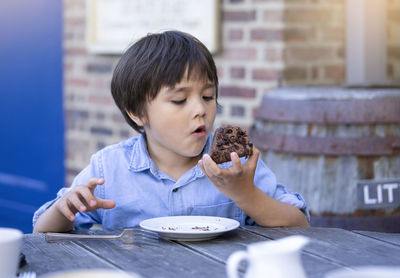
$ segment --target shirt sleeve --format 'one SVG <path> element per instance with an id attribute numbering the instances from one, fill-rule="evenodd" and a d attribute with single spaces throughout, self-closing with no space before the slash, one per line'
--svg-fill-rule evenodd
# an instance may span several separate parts
<path id="1" fill-rule="evenodd" d="M 278 200 L 292 205 L 298 208 L 304 213 L 307 218 L 308 222 L 310 222 L 310 215 L 307 206 L 307 204 L 303 197 L 298 193 L 289 191 L 285 186 L 281 184 L 277 184 L 274 198 Z"/>
<path id="2" fill-rule="evenodd" d="M 307 208 L 307 204 L 303 197 L 298 193 L 292 192 L 283 185 L 278 183 L 277 182 L 275 174 L 267 167 L 263 161 L 259 158 L 256 170 L 255 177 L 255 185 L 261 189 L 264 192 L 277 200 L 294 206 L 300 209 L 306 216 L 308 221 L 310 221 L 310 217 L 309 212 Z M 246 219 L 246 224 L 254 224 L 254 221 L 250 219 Z"/>
<path id="3" fill-rule="evenodd" d="M 72 183 L 70 187 L 65 187 L 59 190 L 57 194 L 56 198 L 44 204 L 34 213 L 33 220 L 33 227 L 40 216 L 49 208 L 59 199 L 66 195 L 73 187 L 81 185 L 87 183 L 90 178 L 95 177 L 99 177 L 104 178 L 97 170 L 96 155 L 92 156 L 90 164 L 79 173 L 75 178 Z M 76 219 L 74 225 L 74 229 L 86 229 L 90 228 L 94 224 L 101 224 L 101 217 L 98 209 L 94 211 L 85 213 L 79 212 L 76 215 Z M 94 192 L 96 196 L 103 197 L 102 191 L 98 185 Z"/>

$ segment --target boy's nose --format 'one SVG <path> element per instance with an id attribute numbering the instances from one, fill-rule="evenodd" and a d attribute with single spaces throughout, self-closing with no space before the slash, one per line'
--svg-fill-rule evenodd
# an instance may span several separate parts
<path id="1" fill-rule="evenodd" d="M 206 109 L 205 104 L 204 102 L 200 100 L 196 100 L 193 104 L 192 110 L 194 115 L 194 117 L 203 117 L 206 113 Z"/>

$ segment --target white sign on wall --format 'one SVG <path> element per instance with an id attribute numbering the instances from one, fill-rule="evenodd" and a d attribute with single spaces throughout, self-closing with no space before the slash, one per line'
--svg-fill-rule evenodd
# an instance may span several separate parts
<path id="1" fill-rule="evenodd" d="M 218 50 L 218 40 L 219 0 L 86 0 L 87 6 L 87 45 L 89 52 L 101 54 L 122 54 L 133 42 L 149 33 L 155 33 L 170 30 L 178 30 L 192 34 L 194 36 L 204 43 L 209 50 L 213 53 Z"/>
<path id="2" fill-rule="evenodd" d="M 357 199 L 358 207 L 362 209 L 370 209 L 392 207 L 400 207 L 400 179 L 394 179 L 392 180 L 362 180 L 358 181 L 357 186 Z"/>

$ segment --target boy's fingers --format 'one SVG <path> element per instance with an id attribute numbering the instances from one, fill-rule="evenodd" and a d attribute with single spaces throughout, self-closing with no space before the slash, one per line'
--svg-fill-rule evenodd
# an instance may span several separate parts
<path id="1" fill-rule="evenodd" d="M 236 152 L 232 152 L 230 155 L 232 161 L 232 165 L 231 170 L 233 174 L 238 175 L 241 173 L 242 173 L 242 167 L 240 159 L 237 153 Z"/>
<path id="2" fill-rule="evenodd" d="M 203 163 L 205 171 L 207 172 L 209 176 L 217 176 L 221 175 L 221 170 L 217 165 L 211 158 L 208 154 L 205 154 L 203 157 Z"/>
<path id="3" fill-rule="evenodd" d="M 87 210 L 87 208 L 86 206 L 81 200 L 78 196 L 77 194 L 71 194 L 69 197 L 69 203 L 72 208 L 74 208 L 78 211 L 79 211 L 83 212 Z"/>
<path id="4" fill-rule="evenodd" d="M 97 185 L 101 185 L 104 184 L 104 179 L 96 177 L 93 177 L 95 178 L 91 178 L 87 183 L 85 188 L 85 185 L 80 191 L 82 197 L 89 207 L 94 208 L 97 204 L 97 202 L 93 192 Z"/>
<path id="5" fill-rule="evenodd" d="M 58 207 L 61 213 L 62 214 L 68 219 L 72 222 L 75 220 L 75 216 L 73 212 L 71 210 L 69 205 L 67 201 L 63 199 L 61 199 L 59 203 Z"/>
<path id="6" fill-rule="evenodd" d="M 248 166 L 252 167 L 250 168 L 255 168 L 257 165 L 258 160 L 260 152 L 259 151 L 256 147 L 253 146 L 253 153 L 249 158 L 247 162 Z"/>
<path id="7" fill-rule="evenodd" d="M 203 173 L 208 177 L 206 170 L 204 168 L 204 164 L 202 159 L 198 161 L 198 164 Z"/>
<path id="8" fill-rule="evenodd" d="M 211 180 L 211 178 L 207 171 L 205 170 L 204 166 L 204 162 L 205 161 L 201 160 L 199 161 L 199 165 L 202 171 L 207 178 Z"/>
<path id="9" fill-rule="evenodd" d="M 88 206 L 92 208 L 96 206 L 96 199 L 93 193 L 90 189 L 86 187 L 82 187 L 80 190 L 80 194 Z"/>
<path id="10" fill-rule="evenodd" d="M 91 178 L 87 183 L 86 185 L 90 188 L 93 189 L 98 185 L 100 185 L 104 183 L 104 179 L 96 177 L 95 178 Z"/>
<path id="11" fill-rule="evenodd" d="M 110 209 L 114 208 L 116 206 L 116 202 L 112 200 L 107 200 L 99 198 L 95 198 L 97 199 L 97 208 Z"/>

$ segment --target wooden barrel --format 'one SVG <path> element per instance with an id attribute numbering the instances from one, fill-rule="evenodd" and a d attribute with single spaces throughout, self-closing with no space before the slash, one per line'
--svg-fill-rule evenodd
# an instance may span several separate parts
<path id="1" fill-rule="evenodd" d="M 381 216 L 388 217 L 396 216 L 397 229 L 400 233 L 400 209 L 395 207 L 367 211 L 359 209 L 357 197 L 357 185 L 360 180 L 400 179 L 400 88 L 352 88 L 330 87 L 287 87 L 277 89 L 264 95 L 261 105 L 256 113 L 255 122 L 250 132 L 250 136 L 255 145 L 260 149 L 262 158 L 277 176 L 279 182 L 285 184 L 292 190 L 301 193 L 305 198 L 312 215 L 312 222 L 319 226 L 341 226 L 340 221 L 331 217 L 344 216 L 354 217 L 360 215 L 369 217 L 377 213 Z M 378 227 L 368 227 L 369 223 L 357 221 L 365 226 L 354 226 L 370 230 L 383 230 Z M 343 223 L 343 228 L 352 228 L 347 218 Z M 384 225 L 375 219 L 375 226 Z"/>

